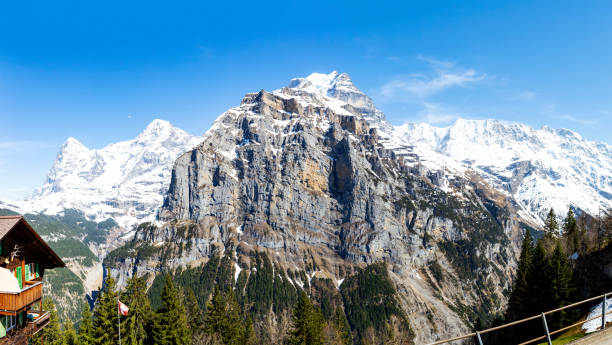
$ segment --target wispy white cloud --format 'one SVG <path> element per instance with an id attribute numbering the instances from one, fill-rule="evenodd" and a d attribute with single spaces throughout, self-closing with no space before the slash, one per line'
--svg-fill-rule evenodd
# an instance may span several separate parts
<path id="1" fill-rule="evenodd" d="M 440 60 L 430 57 L 422 55 L 421 56 L 420 54 L 415 57 L 419 60 L 427 63 L 431 66 L 439 68 L 448 69 L 449 69 L 455 66 L 455 63 L 453 62 L 448 61 Z"/>
<path id="2" fill-rule="evenodd" d="M 380 89 L 380 95 L 385 99 L 424 99 L 454 87 L 465 87 L 471 84 L 482 80 L 486 78 L 486 74 L 480 73 L 471 68 L 465 69 L 455 68 L 453 63 L 419 57 L 420 59 L 426 61 L 434 72 L 427 74 L 412 74 L 402 77 L 397 77 L 383 85 Z"/>
<path id="3" fill-rule="evenodd" d="M 450 89 L 457 88 L 467 88 L 485 79 L 487 75 L 472 68 L 465 68 L 457 66 L 454 62 L 440 60 L 418 54 L 415 59 L 425 62 L 428 68 L 422 72 L 395 77 L 379 87 L 378 94 L 381 101 L 389 101 L 410 103 L 418 105 L 421 109 L 417 114 L 420 120 L 434 124 L 447 123 L 461 117 L 458 111 L 446 105 L 431 100 L 432 97 L 441 94 Z M 389 57 L 389 61 L 394 61 L 396 57 Z"/>
<path id="4" fill-rule="evenodd" d="M 599 120 L 592 118 L 588 118 L 580 116 L 573 115 L 559 111 L 555 103 L 547 102 L 542 102 L 541 107 L 541 111 L 545 114 L 551 118 L 558 120 L 563 120 L 579 124 L 586 125 L 595 125 L 599 123 Z"/>
<path id="5" fill-rule="evenodd" d="M 20 141 L 0 141 L 0 154 L 6 153 L 12 151 L 22 151 L 27 149 L 38 148 L 45 148 L 49 147 L 49 144 L 41 141 L 24 140 Z"/>
<path id="6" fill-rule="evenodd" d="M 558 118 L 577 123 L 585 125 L 595 125 L 599 123 L 600 122 L 596 119 L 592 119 L 580 118 L 567 114 L 563 114 L 558 116 Z"/>

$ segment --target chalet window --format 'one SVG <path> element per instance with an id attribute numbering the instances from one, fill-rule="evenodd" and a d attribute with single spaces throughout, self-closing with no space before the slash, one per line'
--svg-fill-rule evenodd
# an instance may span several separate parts
<path id="1" fill-rule="evenodd" d="M 28 263 L 29 269 L 29 279 L 27 280 L 31 280 L 34 279 L 38 277 L 36 270 L 36 264 L 34 263 L 30 263 L 29 265 Z"/>
<path id="2" fill-rule="evenodd" d="M 0 240 L 0 256 L 4 255 L 3 242 L 3 240 Z"/>
<path id="3" fill-rule="evenodd" d="M 11 315 L 4 316 L 4 318 L 3 323 L 6 331 L 9 331 L 16 327 L 16 317 L 12 315 Z"/>

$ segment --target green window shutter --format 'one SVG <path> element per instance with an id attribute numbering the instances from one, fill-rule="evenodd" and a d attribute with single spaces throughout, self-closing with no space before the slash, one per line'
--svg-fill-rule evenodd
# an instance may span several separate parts
<path id="1" fill-rule="evenodd" d="M 25 280 L 28 281 L 30 280 L 30 269 L 29 269 L 30 267 L 27 263 L 25 266 Z"/>
<path id="2" fill-rule="evenodd" d="M 16 267 L 17 278 L 19 285 L 19 286 L 21 290 L 23 288 L 22 283 L 22 268 L 23 267 L 20 266 Z"/>
<path id="3" fill-rule="evenodd" d="M 3 240 L 0 240 L 0 256 L 3 255 L 4 255 L 3 244 Z"/>

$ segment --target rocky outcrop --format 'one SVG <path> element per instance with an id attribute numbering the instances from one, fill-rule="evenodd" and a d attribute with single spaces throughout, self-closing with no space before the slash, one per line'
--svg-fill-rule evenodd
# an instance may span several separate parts
<path id="1" fill-rule="evenodd" d="M 485 319 L 502 310 L 512 279 L 521 232 L 520 221 L 511 202 L 476 178 L 446 178 L 404 163 L 395 153 L 380 144 L 377 129 L 370 126 L 364 114 L 369 109 L 362 104 L 353 105 L 295 86 L 270 93 L 265 91 L 246 95 L 240 106 L 229 110 L 217 119 L 200 145 L 179 157 L 175 163 L 168 193 L 159 214 L 159 226 L 141 226 L 125 255 L 112 255 L 107 261 L 121 281 L 133 274 L 153 273 L 200 265 L 217 252 L 231 251 L 237 266 L 249 272 L 253 253 L 265 252 L 280 269 L 305 271 L 307 275 L 329 278 L 341 289 L 342 280 L 357 268 L 380 261 L 386 262 L 390 276 L 399 291 L 400 302 L 416 334 L 415 343 L 421 343 L 467 331 L 477 318 Z M 301 81 L 290 85 L 313 86 Z"/>

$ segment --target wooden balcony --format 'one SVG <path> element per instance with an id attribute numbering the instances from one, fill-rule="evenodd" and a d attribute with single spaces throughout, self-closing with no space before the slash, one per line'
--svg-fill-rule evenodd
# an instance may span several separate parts
<path id="1" fill-rule="evenodd" d="M 27 282 L 25 288 L 18 293 L 14 292 L 4 292 L 0 291 L 0 314 L 9 315 L 13 315 L 17 312 L 24 309 L 33 303 L 42 299 L 43 293 L 43 283 L 39 280 L 34 282 Z"/>
<path id="2" fill-rule="evenodd" d="M 48 311 L 29 311 L 30 312 L 37 312 L 40 316 L 36 319 L 32 321 L 27 321 L 27 325 L 23 328 L 15 328 L 7 332 L 6 336 L 0 339 L 0 345 L 25 345 L 29 344 L 28 339 L 40 331 L 48 325 L 50 315 Z M 44 337 L 43 342 L 44 344 Z"/>

